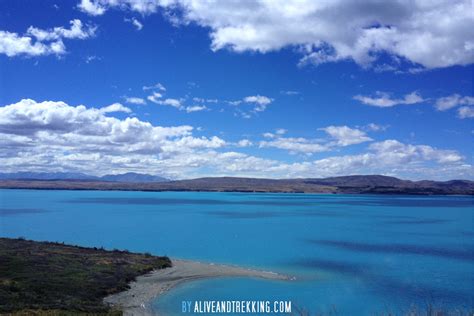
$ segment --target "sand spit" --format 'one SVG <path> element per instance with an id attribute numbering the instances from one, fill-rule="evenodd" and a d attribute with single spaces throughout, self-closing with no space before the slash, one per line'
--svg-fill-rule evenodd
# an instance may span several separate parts
<path id="1" fill-rule="evenodd" d="M 278 280 L 291 280 L 288 276 L 281 275 L 276 273 L 265 271 L 249 269 L 235 266 L 204 263 L 194 261 L 180 260 L 172 259 L 173 267 L 160 270 L 156 270 L 146 275 L 138 277 L 136 281 L 131 283 L 129 290 L 112 295 L 105 298 L 105 302 L 122 310 L 125 315 L 156 315 L 151 311 L 150 304 L 152 299 L 164 293 L 180 283 L 203 278 L 228 277 L 251 277 Z"/>

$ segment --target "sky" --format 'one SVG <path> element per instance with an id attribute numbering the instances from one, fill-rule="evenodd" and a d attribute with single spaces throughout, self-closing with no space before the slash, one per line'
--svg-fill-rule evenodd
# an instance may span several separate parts
<path id="1" fill-rule="evenodd" d="M 474 98 L 473 94 L 474 18 L 471 1 L 364 1 L 192 0 L 0 0 L 0 158 L 1 172 L 80 172 L 92 175 L 138 172 L 180 179 L 208 176 L 232 176 L 278 178 L 312 178 L 360 174 L 379 174 L 415 180 L 474 179 Z"/>

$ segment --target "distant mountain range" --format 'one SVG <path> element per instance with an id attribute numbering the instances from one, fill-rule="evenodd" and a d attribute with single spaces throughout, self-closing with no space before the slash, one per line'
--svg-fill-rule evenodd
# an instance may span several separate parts
<path id="1" fill-rule="evenodd" d="M 120 174 L 112 175 L 106 175 L 101 177 L 100 179 L 104 181 L 119 182 L 145 183 L 148 182 L 164 182 L 169 181 L 169 179 L 159 176 L 129 172 L 129 173 Z"/>
<path id="2" fill-rule="evenodd" d="M 0 180 L 32 180 L 55 181 L 59 180 L 82 181 L 88 180 L 91 181 L 123 182 L 136 183 L 157 182 L 170 181 L 164 177 L 145 174 L 135 173 L 131 172 L 122 174 L 108 175 L 100 177 L 93 176 L 81 173 L 57 172 L 53 173 L 33 172 L 18 172 L 14 173 L 0 173 Z"/>
<path id="3" fill-rule="evenodd" d="M 420 181 L 403 180 L 393 177 L 377 175 L 360 175 L 324 178 L 290 179 L 267 179 L 228 177 L 202 178 L 187 180 L 170 181 L 162 177 L 143 174 L 129 173 L 118 175 L 109 175 L 101 177 L 92 177 L 84 174 L 70 173 L 54 173 L 50 174 L 34 173 L 17 173 L 13 174 L 0 174 L 0 188 L 47 189 L 98 190 L 162 191 L 206 191 L 229 192 L 262 192 L 295 193 L 380 194 L 408 194 L 431 195 L 474 195 L 474 182 L 467 180 L 435 181 L 424 180 Z"/>

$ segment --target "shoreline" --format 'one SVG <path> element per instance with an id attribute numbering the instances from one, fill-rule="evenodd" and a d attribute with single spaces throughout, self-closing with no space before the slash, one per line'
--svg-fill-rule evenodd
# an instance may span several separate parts
<path id="1" fill-rule="evenodd" d="M 460 193 L 413 193 L 383 192 L 382 193 L 376 192 L 334 192 L 312 191 L 279 191 L 237 190 L 196 190 L 188 189 L 190 190 L 155 189 L 151 190 L 143 189 L 120 189 L 114 188 L 110 189 L 82 188 L 66 188 L 58 187 L 60 188 L 26 187 L 4 187 L 0 185 L 0 190 L 17 190 L 40 191 L 88 191 L 111 192 L 134 192 L 157 193 L 181 192 L 200 193 L 231 193 L 274 194 L 290 194 L 313 195 L 329 195 L 333 196 L 342 195 L 352 195 L 356 196 L 360 195 L 367 196 L 388 196 L 427 197 L 470 197 L 474 196 L 474 193 L 468 193 L 464 194 Z"/>
<path id="2" fill-rule="evenodd" d="M 241 277 L 260 278 L 272 280 L 295 280 L 287 276 L 272 272 L 229 265 L 208 263 L 204 263 L 196 261 L 172 259 L 172 267 L 153 271 L 145 275 L 140 276 L 130 284 L 130 289 L 105 297 L 104 302 L 112 307 L 118 308 L 122 311 L 124 315 L 137 315 L 142 316 L 157 315 L 151 311 L 150 304 L 152 300 L 167 292 L 178 285 L 186 282 L 201 279 L 224 277 Z"/>
<path id="3" fill-rule="evenodd" d="M 156 192 L 225 192 L 258 193 L 344 194 L 372 194 L 395 195 L 474 195 L 474 181 L 464 180 L 438 181 L 419 181 L 403 180 L 396 178 L 377 175 L 358 175 L 327 178 L 264 179 L 254 178 L 219 177 L 169 181 L 165 182 L 119 182 L 84 180 L 63 179 L 51 180 L 25 179 L 0 179 L 0 189 L 66 190 L 131 191 Z"/>

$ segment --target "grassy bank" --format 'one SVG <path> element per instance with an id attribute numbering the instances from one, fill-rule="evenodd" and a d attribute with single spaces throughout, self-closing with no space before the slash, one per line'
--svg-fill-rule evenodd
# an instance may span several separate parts
<path id="1" fill-rule="evenodd" d="M 21 314 L 61 315 L 66 312 L 109 314 L 121 314 L 120 311 L 114 311 L 103 303 L 103 298 L 110 294 L 126 290 L 129 282 L 133 280 L 138 276 L 155 269 L 170 267 L 171 263 L 169 258 L 116 250 L 110 251 L 99 248 L 88 248 L 48 242 L 38 242 L 21 239 L 0 238 L 0 313 L 8 313 L 15 312 Z"/>

